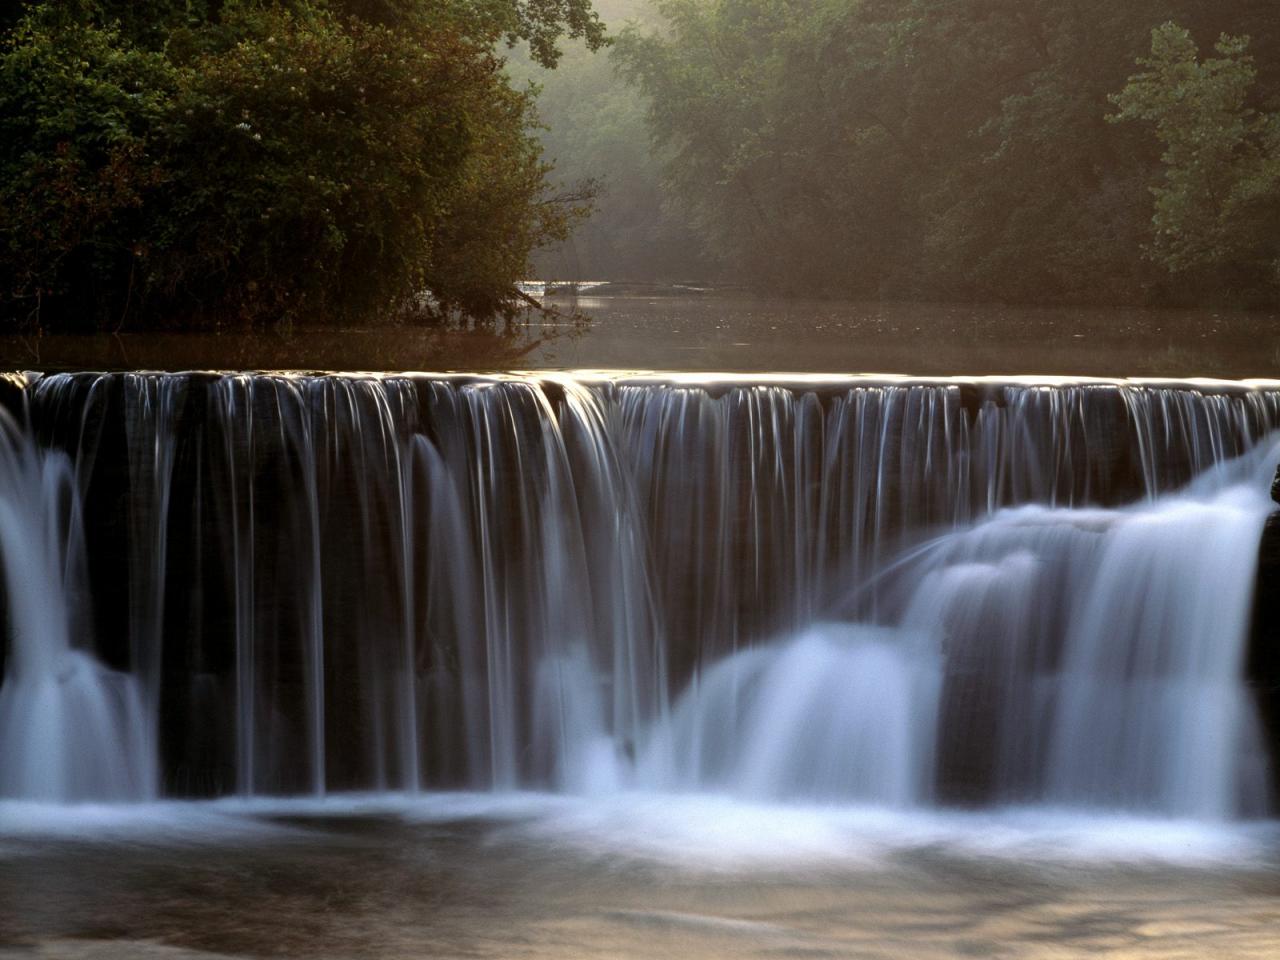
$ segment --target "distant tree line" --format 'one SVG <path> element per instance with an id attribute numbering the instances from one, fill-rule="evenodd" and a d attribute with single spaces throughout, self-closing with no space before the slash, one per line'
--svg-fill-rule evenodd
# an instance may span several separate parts
<path id="1" fill-rule="evenodd" d="M 6 329 L 115 329 L 122 326 L 344 321 L 407 315 L 489 317 L 509 311 L 532 249 L 565 236 L 586 200 L 551 196 L 534 124 L 533 91 L 513 85 L 502 68 L 505 45 L 522 41 L 536 63 L 555 66 L 561 37 L 579 38 L 591 49 L 604 43 L 603 27 L 586 0 L 51 0 L 5 5 L 0 16 L 0 326 Z"/>
<path id="2" fill-rule="evenodd" d="M 634 20 L 606 55 L 604 25 L 589 0 L 32 0 L 0 6 L 0 329 L 221 325 L 509 315 L 532 261 L 546 277 L 717 280 L 785 294 L 1014 302 L 1275 304 L 1280 285 L 1280 27 L 1273 0 L 598 0 L 594 5 L 612 25 Z"/>
<path id="3" fill-rule="evenodd" d="M 668 197 L 722 277 L 775 292 L 1025 302 L 1275 302 L 1280 276 L 1280 22 L 1274 0 L 697 0 L 655 0 L 664 24 L 624 30 L 612 54 L 624 74 L 644 92 Z"/>

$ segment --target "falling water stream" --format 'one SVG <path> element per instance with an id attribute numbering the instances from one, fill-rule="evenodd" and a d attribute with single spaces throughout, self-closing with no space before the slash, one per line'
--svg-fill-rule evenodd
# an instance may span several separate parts
<path id="1" fill-rule="evenodd" d="M 1258 387 L 1106 383 L 662 380 L 645 378 L 207 375 L 54 375 L 17 386 L 0 448 L 0 522 L 11 638 L 0 696 L 0 791 L 12 798 L 67 800 L 439 789 L 708 792 L 761 800 L 918 807 L 1036 803 L 1226 820 L 1267 811 L 1268 750 L 1244 671 L 1258 549 L 1277 452 L 1280 392 Z"/>
<path id="2" fill-rule="evenodd" d="M 1280 917 L 1273 781 L 1280 682 L 1254 620 L 1271 481 L 1280 460 L 1280 384 L 575 375 L 489 375 L 34 374 L 0 383 L 0 555 L 6 635 L 0 674 L 0 957 L 129 957 L 636 956 L 950 956 L 1059 945 L 1157 955 L 1268 956 Z"/>
<path id="3" fill-rule="evenodd" d="M 84 585 L 79 503 L 69 462 L 62 453 L 44 454 L 23 437 L 5 414 L 0 414 L 0 547 L 3 551 L 5 593 L 13 637 L 0 696 L 0 795 L 42 801 L 109 800 L 145 800 L 155 795 L 154 767 L 136 678 L 104 668 L 85 647 L 76 643 L 85 627 L 83 613 L 76 604 Z"/>

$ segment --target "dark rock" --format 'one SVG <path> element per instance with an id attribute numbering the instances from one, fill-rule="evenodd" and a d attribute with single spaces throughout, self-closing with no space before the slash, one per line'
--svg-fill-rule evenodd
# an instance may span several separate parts
<path id="1" fill-rule="evenodd" d="M 1252 630 L 1247 670 L 1250 683 L 1254 693 L 1272 759 L 1272 770 L 1280 761 L 1280 510 L 1268 517 L 1260 544 Z M 1273 776 L 1273 809 L 1280 801 L 1280 795 L 1274 794 L 1277 785 Z"/>

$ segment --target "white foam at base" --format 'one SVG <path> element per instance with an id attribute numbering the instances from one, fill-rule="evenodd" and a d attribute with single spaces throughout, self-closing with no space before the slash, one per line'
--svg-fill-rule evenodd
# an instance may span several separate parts
<path id="1" fill-rule="evenodd" d="M 123 805 L 49 805 L 12 801 L 0 802 L 0 850 L 15 840 L 71 840 L 97 842 L 237 844 L 248 840 L 316 838 L 316 833 L 289 819 L 383 817 L 403 823 L 407 829 L 479 820 L 492 828 L 485 843 L 545 846 L 551 855 L 644 862 L 684 870 L 717 872 L 875 869 L 911 852 L 1051 864 L 1113 866 L 1144 864 L 1245 868 L 1271 865 L 1280 846 L 1280 825 L 1267 821 L 1229 824 L 1026 807 L 983 812 L 894 810 L 874 807 L 792 806 L 750 803 L 720 796 L 627 793 L 599 799 L 533 793 L 449 794 L 353 794 L 321 798 L 239 799 Z"/>

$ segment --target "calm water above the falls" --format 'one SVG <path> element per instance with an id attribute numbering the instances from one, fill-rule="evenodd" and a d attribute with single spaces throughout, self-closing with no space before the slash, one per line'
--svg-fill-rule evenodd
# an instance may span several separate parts
<path id="1" fill-rule="evenodd" d="M 1280 318 L 1273 314 L 1224 311 L 1011 307 L 1007 306 L 755 300 L 714 296 L 700 299 L 580 298 L 575 303 L 594 321 L 590 330 L 529 357 L 535 367 L 821 372 L 889 372 L 926 376 L 1039 374 L 1043 375 L 1267 378 L 1280 372 Z"/>
<path id="2" fill-rule="evenodd" d="M 329 332 L 190 334 L 159 333 L 29 338 L 0 337 L 0 369 L 83 370 L 295 369 L 318 370 L 451 370 L 484 371 L 519 369 L 725 370 L 747 372 L 874 372 L 933 376 L 1038 374 L 1043 375 L 1268 378 L 1280 372 L 1280 316 L 1265 312 L 1060 308 L 763 300 L 739 296 L 708 295 L 700 297 L 585 297 L 550 301 L 561 311 L 578 311 L 591 322 L 584 327 L 572 321 L 536 322 L 510 336 L 447 334 L 400 328 Z"/>

